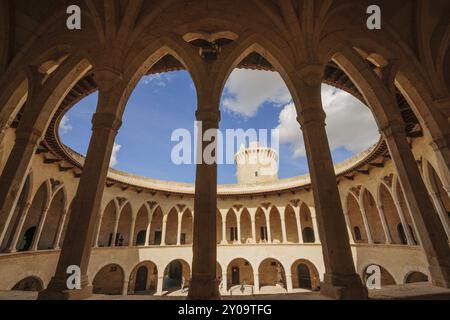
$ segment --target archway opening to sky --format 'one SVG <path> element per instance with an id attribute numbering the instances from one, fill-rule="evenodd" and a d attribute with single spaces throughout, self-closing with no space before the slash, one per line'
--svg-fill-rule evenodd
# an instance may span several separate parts
<path id="1" fill-rule="evenodd" d="M 195 179 L 195 159 L 189 164 L 177 164 L 172 161 L 172 151 L 179 141 L 173 141 L 173 134 L 176 129 L 188 130 L 192 137 L 191 150 L 194 156 L 195 138 L 195 111 L 197 107 L 197 98 L 195 85 L 187 71 L 176 71 L 146 76 L 139 82 L 129 100 L 123 118 L 123 124 L 116 139 L 111 162 L 111 168 L 152 179 L 193 183 Z M 221 113 L 220 131 L 225 139 L 227 129 L 254 130 L 259 133 L 263 130 L 267 130 L 266 144 L 270 147 L 273 130 L 278 130 L 279 138 L 279 179 L 288 178 L 309 173 L 303 139 L 295 108 L 290 93 L 278 72 L 246 69 L 235 69 L 231 74 L 224 88 L 220 109 Z M 339 163 L 369 148 L 379 141 L 379 135 L 375 121 L 369 108 L 349 93 L 331 86 L 324 84 L 322 88 L 323 104 L 327 117 L 327 130 L 334 163 Z M 97 104 L 98 94 L 94 93 L 80 101 L 65 114 L 60 124 L 59 135 L 62 142 L 69 147 L 82 155 L 86 154 L 91 132 L 91 120 Z M 225 162 L 218 165 L 218 180 L 220 184 L 236 184 L 236 165 Z M 238 150 L 239 146 L 236 140 L 234 152 Z M 228 150 L 225 144 L 223 150 Z"/>

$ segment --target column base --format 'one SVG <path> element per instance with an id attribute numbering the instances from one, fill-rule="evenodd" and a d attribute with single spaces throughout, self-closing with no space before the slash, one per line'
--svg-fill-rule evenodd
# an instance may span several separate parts
<path id="1" fill-rule="evenodd" d="M 211 280 L 197 279 L 193 277 L 190 282 L 188 296 L 188 300 L 220 300 L 221 298 L 218 287 L 218 283 L 216 279 Z"/>
<path id="2" fill-rule="evenodd" d="M 429 269 L 431 277 L 431 283 L 435 286 L 441 287 L 444 288 L 450 288 L 450 267 L 430 266 L 429 265 Z"/>
<path id="3" fill-rule="evenodd" d="M 368 292 L 367 288 L 363 285 L 359 276 L 355 274 L 353 275 L 327 275 L 326 273 L 324 282 L 321 283 L 320 294 L 327 297 L 338 300 L 364 300 L 368 299 Z"/>
<path id="4" fill-rule="evenodd" d="M 92 286 L 88 286 L 79 290 L 61 290 L 49 288 L 43 291 L 38 294 L 38 300 L 82 300 L 88 298 L 92 296 Z"/>

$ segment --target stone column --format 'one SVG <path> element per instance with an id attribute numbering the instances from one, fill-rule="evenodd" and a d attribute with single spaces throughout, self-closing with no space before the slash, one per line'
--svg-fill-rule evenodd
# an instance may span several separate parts
<path id="1" fill-rule="evenodd" d="M 47 127 L 47 121 L 59 102 L 66 96 L 67 90 L 88 72 L 91 67 L 86 60 L 81 61 L 77 55 L 73 55 L 64 61 L 56 71 L 49 76 L 45 74 L 40 73 L 36 67 L 27 67 L 27 85 L 28 93 L 23 115 L 16 131 L 16 140 L 0 178 L 0 245 L 3 241 L 5 236 L 19 198 L 31 166 L 32 159 L 39 144 L 43 138 Z M 3 114 L 0 125 L 0 132 L 4 131 L 7 124 L 11 122 L 10 115 Z M 22 91 L 19 95 L 23 95 Z"/>
<path id="2" fill-rule="evenodd" d="M 444 206 L 440 198 L 438 193 L 434 191 L 432 191 L 429 193 L 432 200 L 438 213 L 440 219 L 446 233 L 448 239 L 450 239 L 450 226 L 448 222 L 448 215 Z"/>
<path id="3" fill-rule="evenodd" d="M 347 230 L 335 173 L 325 127 L 325 113 L 322 108 L 321 89 L 324 67 L 316 65 L 305 66 L 298 73 L 300 80 L 297 85 L 297 97 L 301 105 L 296 105 L 299 115 L 298 120 L 302 128 L 310 172 L 313 193 L 319 228 L 319 235 L 321 240 L 325 270 L 324 281 L 321 286 L 321 294 L 338 299 L 367 299 L 367 290 L 363 285 L 360 277 L 356 272 L 348 237 Z"/>
<path id="4" fill-rule="evenodd" d="M 365 229 L 368 240 L 368 244 L 372 244 L 374 243 L 371 231 L 367 217 L 366 211 L 363 204 L 361 200 L 357 200 L 358 203 L 362 217 Z"/>
<path id="5" fill-rule="evenodd" d="M 60 249 L 60 245 L 63 229 L 64 231 L 64 226 L 68 212 L 68 208 L 66 208 L 65 207 L 64 212 L 60 220 L 60 222 L 55 236 L 53 244 L 53 249 L 56 250 Z"/>
<path id="6" fill-rule="evenodd" d="M 221 294 L 225 295 L 226 293 L 227 295 L 227 273 L 226 271 L 222 273 L 222 278 L 223 286 L 221 292 Z"/>
<path id="7" fill-rule="evenodd" d="M 111 70 L 103 70 L 96 74 L 96 81 L 99 86 L 99 98 L 97 112 L 93 118 L 93 130 L 81 178 L 79 182 L 76 195 L 72 204 L 72 213 L 69 220 L 65 239 L 54 277 L 51 280 L 46 290 L 39 293 L 38 299 L 82 299 L 90 296 L 92 292 L 87 273 L 91 252 L 96 223 L 100 208 L 102 196 L 106 185 L 106 179 L 111 157 L 114 142 L 118 131 L 121 125 L 121 118 L 123 107 L 126 102 L 123 97 L 126 93 L 121 78 Z M 67 290 L 66 282 L 68 275 L 65 270 L 72 265 L 79 266 L 81 273 L 81 290 Z"/>
<path id="8" fill-rule="evenodd" d="M 227 236 L 226 220 L 227 214 L 225 214 L 225 218 L 224 220 L 224 216 L 221 211 L 222 223 L 222 239 L 221 244 L 224 245 L 228 244 L 227 240 Z"/>
<path id="9" fill-rule="evenodd" d="M 117 238 L 118 228 L 120 220 L 120 214 L 116 219 L 115 221 L 114 228 L 112 236 L 112 240 L 111 247 L 116 247 Z"/>
<path id="10" fill-rule="evenodd" d="M 294 209 L 296 220 L 297 230 L 299 242 L 300 244 L 304 244 L 303 235 L 301 224 L 300 209 L 300 207 L 295 207 L 292 209 Z"/>
<path id="11" fill-rule="evenodd" d="M 255 217 L 251 217 L 252 233 L 253 243 L 257 244 L 256 237 L 256 221 Z"/>
<path id="12" fill-rule="evenodd" d="M 407 203 L 415 224 L 424 251 L 428 261 L 432 284 L 443 287 L 450 287 L 450 250 L 447 237 L 444 229 L 429 196 L 406 137 L 405 126 L 401 119 L 391 119 L 390 122 L 382 126 L 381 131 L 385 139 L 400 180 L 401 187 L 403 188 Z"/>
<path id="13" fill-rule="evenodd" d="M 158 276 L 157 285 L 156 296 L 162 296 L 163 291 L 164 277 L 165 276 Z"/>
<path id="14" fill-rule="evenodd" d="M 392 238 L 384 212 L 384 208 L 382 204 L 378 203 L 376 205 L 380 218 L 385 236 L 386 240 L 386 244 L 392 244 Z"/>
<path id="15" fill-rule="evenodd" d="M 0 243 L 2 243 L 6 234 L 14 212 L 17 202 L 26 180 L 26 177 L 31 167 L 31 161 L 42 138 L 42 132 L 34 129 L 22 128 L 19 127 L 16 132 L 16 140 L 4 169 L 0 178 Z"/>
<path id="16" fill-rule="evenodd" d="M 319 230 L 317 224 L 317 222 L 316 211 L 314 207 L 309 207 L 309 208 L 311 215 L 312 222 L 313 226 L 314 236 L 315 241 L 313 242 L 316 244 L 320 243 Z"/>
<path id="17" fill-rule="evenodd" d="M 129 240 L 128 247 L 133 247 L 134 245 L 134 239 L 135 229 L 136 217 L 135 214 L 131 221 L 130 231 L 130 235 Z"/>
<path id="18" fill-rule="evenodd" d="M 164 215 L 166 216 L 163 216 L 162 230 L 161 237 L 161 246 L 165 246 L 166 244 L 166 235 L 167 223 L 168 215 Z"/>
<path id="19" fill-rule="evenodd" d="M 259 273 L 255 273 L 254 276 L 254 294 L 259 294 L 260 291 L 259 286 Z"/>
<path id="20" fill-rule="evenodd" d="M 151 227 L 151 223 L 150 221 L 147 225 L 146 232 L 145 245 L 146 247 L 149 246 L 150 238 Z"/>
<path id="21" fill-rule="evenodd" d="M 238 236 L 237 240 L 238 244 L 239 244 L 243 243 L 241 241 L 241 232 L 240 217 L 241 215 L 239 214 L 237 218 L 237 232 Z"/>
<path id="22" fill-rule="evenodd" d="M 98 244 L 100 235 L 102 220 L 103 217 L 102 216 L 103 214 L 101 213 L 105 211 L 103 210 L 101 210 L 100 213 L 100 215 L 98 219 L 98 223 L 96 227 L 96 229 L 94 235 L 94 248 L 98 248 Z"/>
<path id="23" fill-rule="evenodd" d="M 128 294 L 128 290 L 129 282 L 128 280 L 124 280 L 122 290 L 122 296 L 127 296 Z"/>
<path id="24" fill-rule="evenodd" d="M 217 186 L 217 137 L 211 137 L 210 143 L 203 142 L 203 137 L 208 138 L 205 133 L 212 134 L 216 134 L 219 126 L 220 114 L 217 108 L 208 109 L 199 102 L 200 107 L 196 114 L 198 125 L 197 162 L 195 189 L 194 209 L 196 213 L 196 217 L 194 221 L 193 244 L 192 277 L 189 290 L 189 299 L 216 299 L 220 297 L 216 275 L 217 254 L 216 235 Z M 211 148 L 215 151 L 212 155 Z"/>
<path id="25" fill-rule="evenodd" d="M 400 221 L 403 227 L 404 232 L 407 239 L 407 244 L 411 246 L 415 245 L 415 242 L 408 224 L 406 218 L 399 200 L 398 201 L 398 197 L 395 193 L 394 196 L 394 203 L 396 208 L 399 215 Z"/>
<path id="26" fill-rule="evenodd" d="M 15 253 L 17 250 L 17 246 L 21 232 L 22 232 L 23 226 L 28 215 L 29 210 L 31 206 L 31 202 L 27 202 L 24 206 L 23 211 L 19 218 L 19 221 L 15 230 L 12 238 L 10 242 L 7 247 L 6 252 L 9 253 Z"/>
<path id="27" fill-rule="evenodd" d="M 182 214 L 181 217 L 178 218 L 177 233 L 177 246 L 180 246 L 181 244 L 181 235 L 182 219 Z"/>
<path id="28" fill-rule="evenodd" d="M 285 222 L 285 209 L 284 207 L 281 207 L 277 208 L 280 214 L 281 225 L 282 233 L 282 241 L 283 243 L 287 243 L 286 225 Z"/>
<path id="29" fill-rule="evenodd" d="M 292 277 L 291 273 L 286 273 L 286 288 L 288 293 L 292 293 L 293 291 Z"/>
<path id="30" fill-rule="evenodd" d="M 353 236 L 353 230 L 351 229 L 351 225 L 349 217 L 347 212 L 345 212 L 344 215 L 345 220 L 347 228 L 347 230 L 349 237 L 349 241 L 351 245 L 354 245 L 355 243 Z"/>
<path id="31" fill-rule="evenodd" d="M 50 201 L 43 209 L 42 213 L 41 213 L 38 226 L 34 235 L 33 241 L 31 247 L 30 246 L 30 251 L 37 251 L 39 242 L 41 237 L 41 236 L 44 226 L 48 212 L 50 205 Z"/>
<path id="32" fill-rule="evenodd" d="M 270 218 L 270 209 L 264 209 L 265 216 L 267 229 L 267 243 L 270 244 L 272 243 L 271 231 Z"/>

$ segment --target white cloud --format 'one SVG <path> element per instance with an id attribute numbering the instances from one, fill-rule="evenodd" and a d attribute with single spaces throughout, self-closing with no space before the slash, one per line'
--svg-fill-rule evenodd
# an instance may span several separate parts
<path id="1" fill-rule="evenodd" d="M 162 88 L 166 87 L 173 77 L 171 74 L 167 73 L 163 73 L 161 74 L 155 74 L 144 76 L 141 81 L 143 84 L 148 85 L 153 85 L 157 87 Z"/>
<path id="2" fill-rule="evenodd" d="M 327 125 L 326 129 L 332 151 L 340 148 L 344 148 L 349 151 L 356 154 L 363 151 L 378 141 L 379 135 L 376 122 L 370 110 L 356 98 L 346 92 L 327 85 L 323 85 L 322 92 L 323 107 L 327 115 Z M 297 115 L 294 105 L 292 103 L 285 106 L 281 112 L 279 118 L 280 143 L 287 144 L 291 146 L 294 158 L 306 155 L 303 139 L 299 124 L 296 119 Z"/>
<path id="3" fill-rule="evenodd" d="M 120 151 L 122 147 L 122 146 L 116 143 L 114 143 L 114 144 L 110 161 L 110 165 L 111 167 L 115 167 L 118 163 L 118 154 Z"/>
<path id="4" fill-rule="evenodd" d="M 225 96 L 222 103 L 225 110 L 247 117 L 251 117 L 255 116 L 262 105 L 267 102 L 282 106 L 290 102 L 291 98 L 290 94 L 281 77 L 278 73 L 274 72 L 260 71 L 241 69 L 237 69 L 232 72 L 225 87 Z"/>
<path id="5" fill-rule="evenodd" d="M 71 124 L 70 125 L 70 120 L 68 116 L 64 115 L 61 120 L 59 128 L 61 134 L 63 135 L 69 133 L 73 128 Z"/>

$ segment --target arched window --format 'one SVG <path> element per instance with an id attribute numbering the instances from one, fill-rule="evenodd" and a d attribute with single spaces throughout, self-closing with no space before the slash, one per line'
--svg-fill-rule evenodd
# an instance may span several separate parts
<path id="1" fill-rule="evenodd" d="M 314 243 L 315 241 L 315 236 L 313 228 L 307 227 L 303 229 L 303 239 L 305 243 Z"/>
<path id="2" fill-rule="evenodd" d="M 137 236 L 136 243 L 137 246 L 141 246 L 145 245 L 146 236 L 146 232 L 147 231 L 143 230 L 139 232 L 138 232 Z"/>
<path id="3" fill-rule="evenodd" d="M 36 231 L 36 226 L 33 226 L 26 230 L 26 231 L 23 236 L 23 238 L 18 248 L 18 250 L 19 252 L 24 251 L 28 251 L 30 248 L 32 244 L 33 239 Z"/>
<path id="4" fill-rule="evenodd" d="M 360 228 L 357 226 L 354 227 L 355 240 L 357 241 L 361 241 L 362 239 Z"/>

